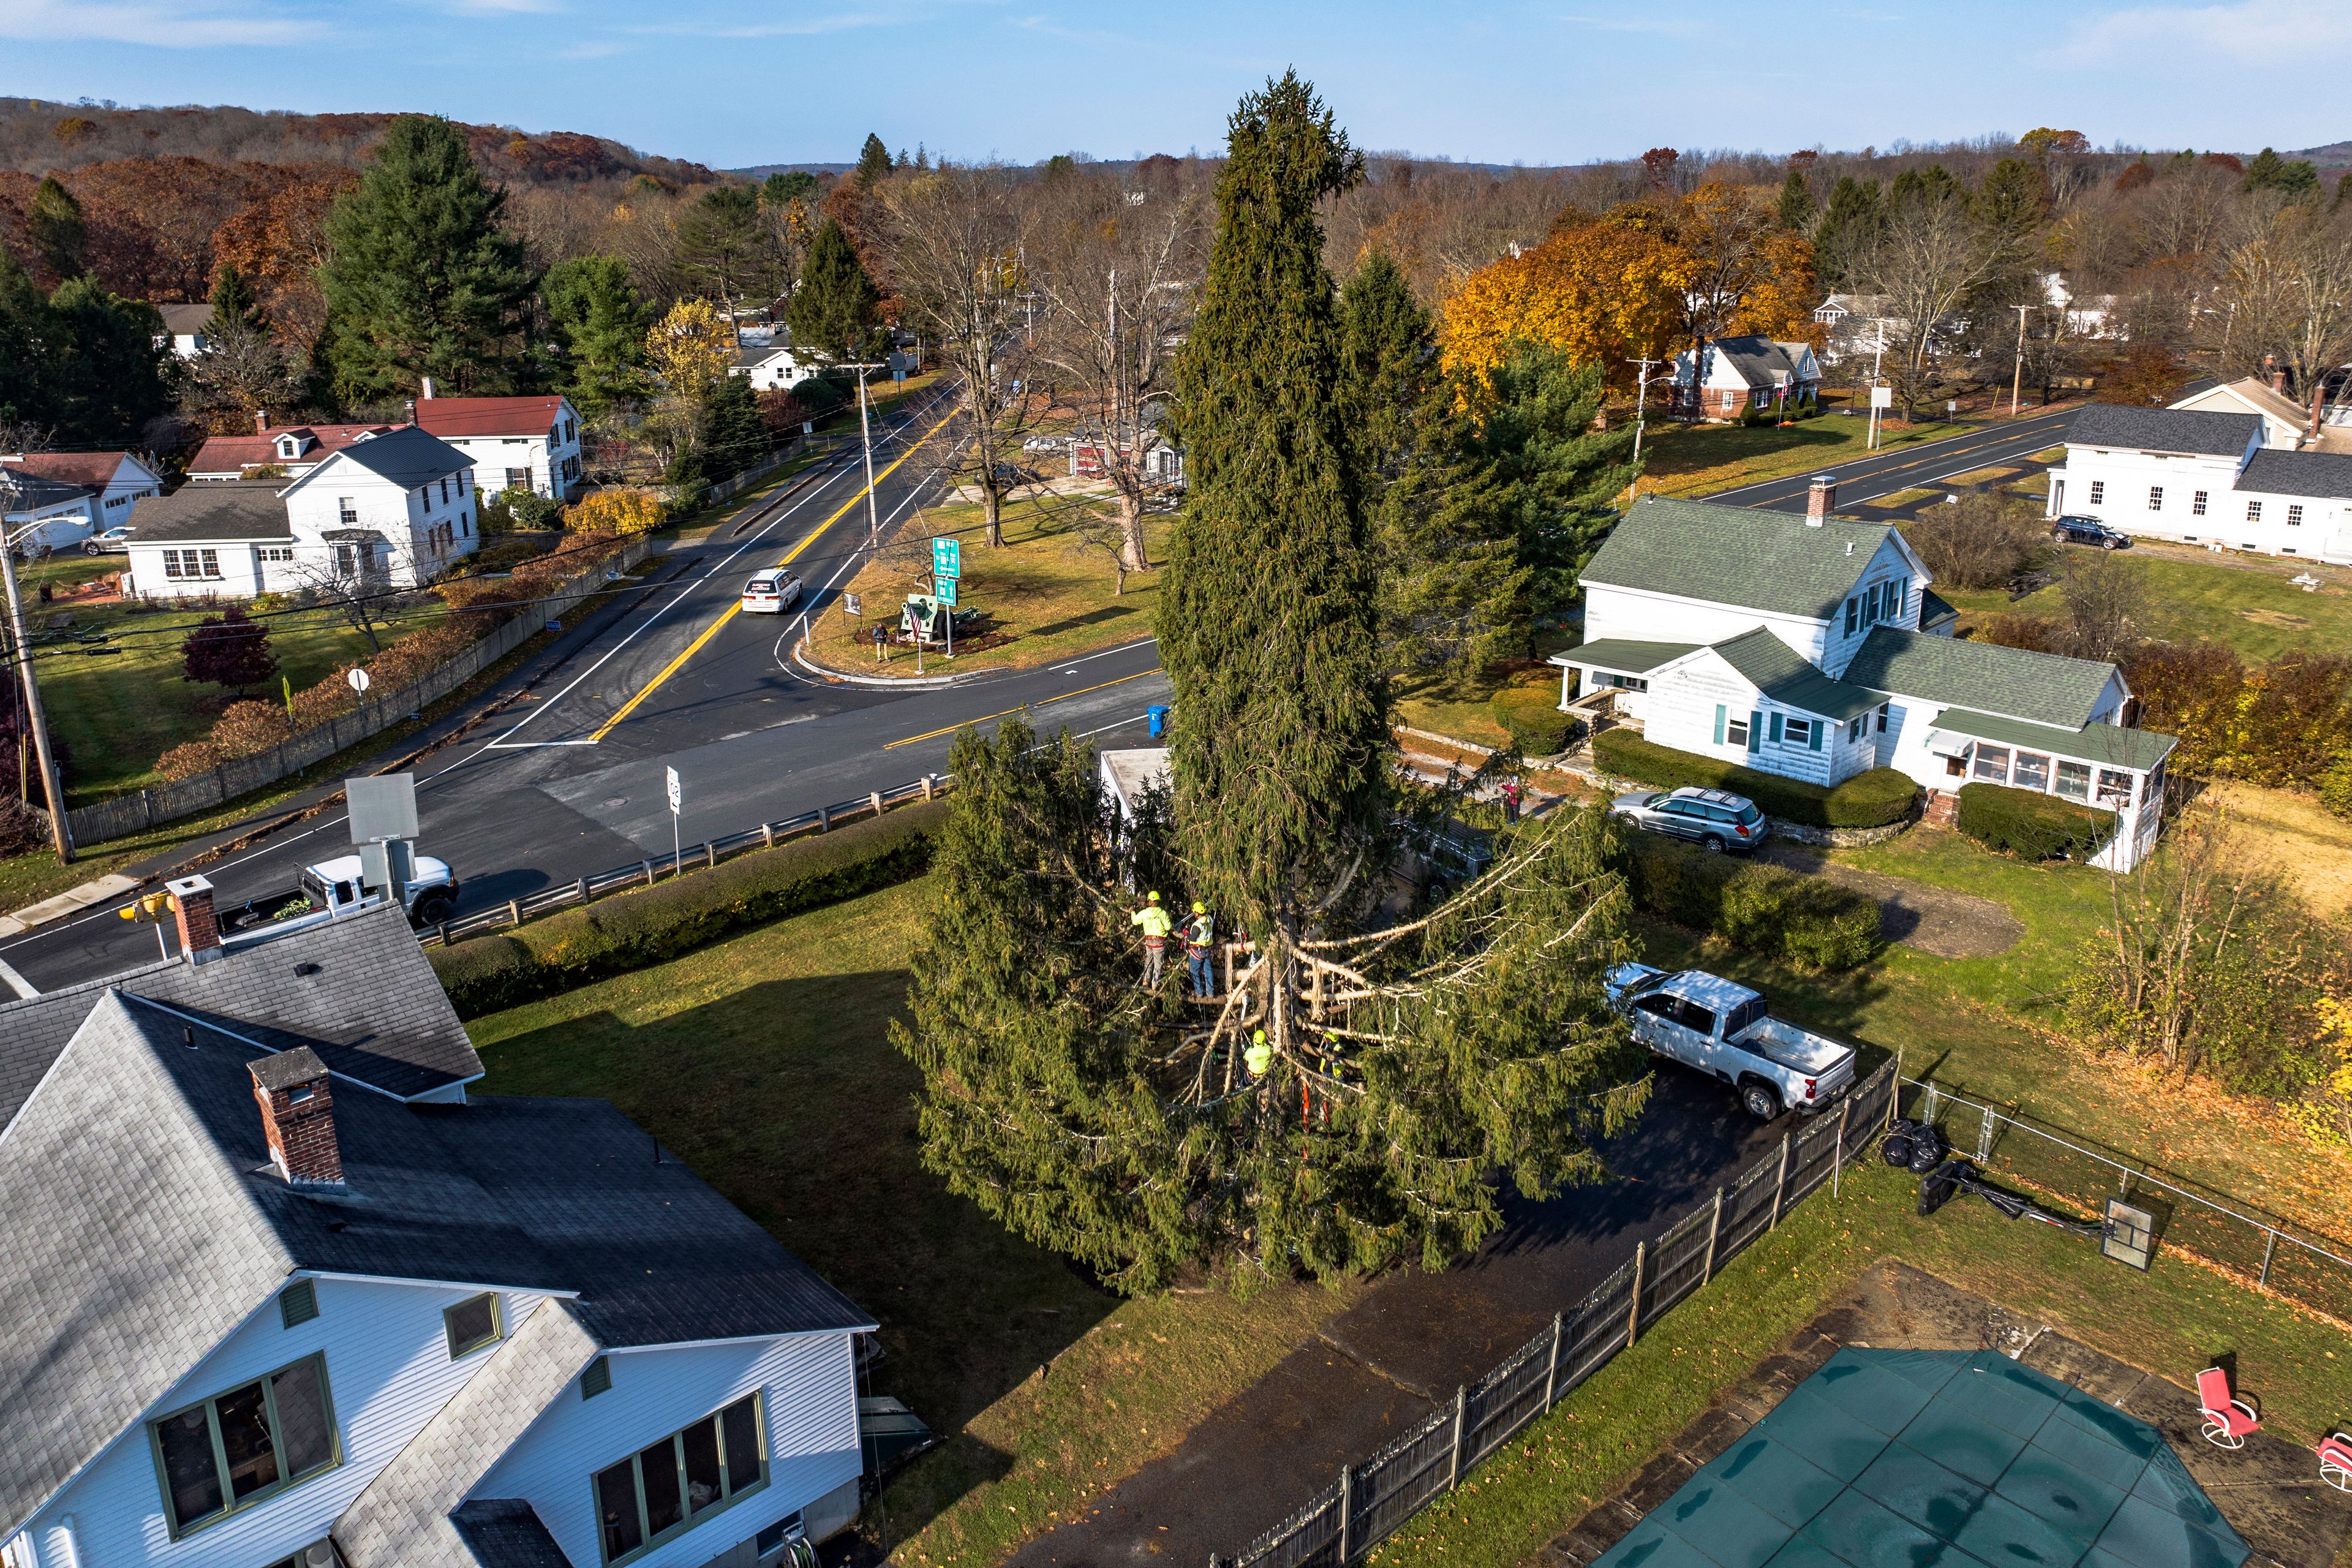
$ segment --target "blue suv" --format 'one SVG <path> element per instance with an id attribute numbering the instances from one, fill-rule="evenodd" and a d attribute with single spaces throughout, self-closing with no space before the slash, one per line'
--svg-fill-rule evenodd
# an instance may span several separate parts
<path id="1" fill-rule="evenodd" d="M 2112 551 L 2130 547 L 2131 541 L 2126 535 L 2106 526 L 2097 519 L 2076 515 L 2066 515 L 2053 519 L 2051 529 L 2051 537 L 2055 542 L 2082 544 Z"/>

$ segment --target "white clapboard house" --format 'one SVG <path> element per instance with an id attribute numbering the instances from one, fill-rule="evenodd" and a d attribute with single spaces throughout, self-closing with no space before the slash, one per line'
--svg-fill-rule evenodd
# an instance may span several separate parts
<path id="1" fill-rule="evenodd" d="M 1816 404 L 1822 377 L 1820 363 L 1811 345 L 1801 342 L 1780 342 L 1759 336 L 1736 336 L 1707 341 L 1697 400 L 1694 402 L 1693 350 L 1684 350 L 1675 356 L 1672 374 L 1671 398 L 1675 411 L 1712 420 L 1732 420 L 1749 410 L 1760 415 L 1790 413 Z"/>
<path id="2" fill-rule="evenodd" d="M 181 954 L 112 977 L 0 1004 L 0 1377 L 12 1406 L 0 1429 L 0 1562 L 16 1568 L 775 1568 L 856 1516 L 861 1464 L 854 1342 L 873 1321 L 606 1101 L 468 1094 L 484 1069 L 399 910 L 383 905 L 276 939 L 224 950 L 203 878 L 175 882 Z"/>
<path id="3" fill-rule="evenodd" d="M 583 479 L 580 416 L 563 396 L 436 397 L 427 393 L 414 403 L 415 422 L 419 427 L 464 453 L 473 466 L 473 484 L 490 495 L 519 489 L 558 501 L 571 501 Z"/>
<path id="4" fill-rule="evenodd" d="M 2352 563 L 2352 454 L 2272 445 L 2272 426 L 2263 412 L 2094 405 L 2079 414 L 2064 436 L 2066 460 L 2052 471 L 2047 513 L 2093 517 L 2125 533 L 2219 549 Z"/>
<path id="5" fill-rule="evenodd" d="M 89 491 L 91 529 L 100 531 L 129 524 L 138 501 L 161 494 L 162 477 L 140 457 L 126 450 L 0 454 L 0 466 L 17 475 L 29 475 L 59 486 L 79 486 Z"/>
<path id="6" fill-rule="evenodd" d="M 2123 726 L 2129 690 L 2116 666 L 1953 638 L 1951 610 L 1931 592 L 1932 575 L 1895 527 L 1833 516 L 1834 482 L 1816 479 L 1804 517 L 1717 503 L 1646 499 L 1631 508 L 1585 570 L 1586 642 L 1551 659 L 1563 668 L 1562 708 L 1604 690 L 1652 742 L 1787 777 L 1831 785 L 1878 766 L 1901 770 L 1929 792 L 1929 815 L 1944 817 L 1961 785 L 1978 781 L 2048 794 L 2116 813 L 2117 829 L 2098 863 L 2128 868 L 2155 842 L 2170 737 Z"/>
<path id="7" fill-rule="evenodd" d="M 231 597 L 320 588 L 338 583 L 396 588 L 421 585 L 480 546 L 472 462 L 458 449 L 414 426 L 399 426 L 338 448 L 293 480 L 194 484 L 143 504 L 130 546 L 125 594 L 149 599 Z"/>

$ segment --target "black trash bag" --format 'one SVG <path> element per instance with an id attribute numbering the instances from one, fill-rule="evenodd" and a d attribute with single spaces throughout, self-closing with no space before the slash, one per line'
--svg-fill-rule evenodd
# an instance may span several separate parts
<path id="1" fill-rule="evenodd" d="M 1964 1187 L 1973 1188 L 1976 1173 L 1973 1167 L 1963 1160 L 1951 1160 L 1933 1167 L 1923 1175 L 1916 1213 L 1922 1217 L 1931 1215 Z"/>
<path id="2" fill-rule="evenodd" d="M 1907 1118 L 1896 1118 L 1891 1122 L 1889 1131 L 1882 1145 L 1882 1157 L 1887 1165 L 1897 1168 L 1907 1168 L 1911 1161 L 1915 1137 L 1922 1125 Z"/>
<path id="3" fill-rule="evenodd" d="M 1950 1150 L 1937 1129 L 1930 1124 L 1920 1128 L 1911 1138 L 1912 1153 L 1908 1168 L 1915 1174 L 1927 1175 L 1945 1161 Z"/>

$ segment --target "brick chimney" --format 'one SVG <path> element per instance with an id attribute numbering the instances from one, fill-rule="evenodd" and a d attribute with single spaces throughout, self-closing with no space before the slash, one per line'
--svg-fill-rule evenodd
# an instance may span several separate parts
<path id="1" fill-rule="evenodd" d="M 255 412 L 256 434 L 267 434 L 269 426 L 267 408 L 257 408 Z"/>
<path id="2" fill-rule="evenodd" d="M 224 952 L 215 912 L 213 885 L 199 874 L 165 882 L 174 913 L 183 955 L 192 963 L 202 964 L 221 956 Z"/>
<path id="3" fill-rule="evenodd" d="M 1809 527 L 1821 527 L 1835 507 L 1836 481 L 1832 475 L 1820 474 L 1811 477 L 1808 486 L 1806 522 Z"/>
<path id="4" fill-rule="evenodd" d="M 2273 391 L 2283 396 L 2286 394 L 2287 374 L 2284 368 L 2278 367 L 2274 354 L 2265 354 L 2263 361 L 2263 371 L 2269 385 Z"/>
<path id="5" fill-rule="evenodd" d="M 300 1047 L 247 1063 L 272 1161 L 290 1184 L 340 1187 L 345 1181 L 335 1129 L 329 1074 L 322 1061 L 310 1047 Z"/>

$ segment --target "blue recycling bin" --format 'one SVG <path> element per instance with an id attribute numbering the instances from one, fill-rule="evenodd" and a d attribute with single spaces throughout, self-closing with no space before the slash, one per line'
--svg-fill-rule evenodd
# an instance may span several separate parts
<path id="1" fill-rule="evenodd" d="M 1148 736 L 1154 739 L 1164 739 L 1171 708 L 1163 704 L 1153 704 L 1147 708 Z"/>

